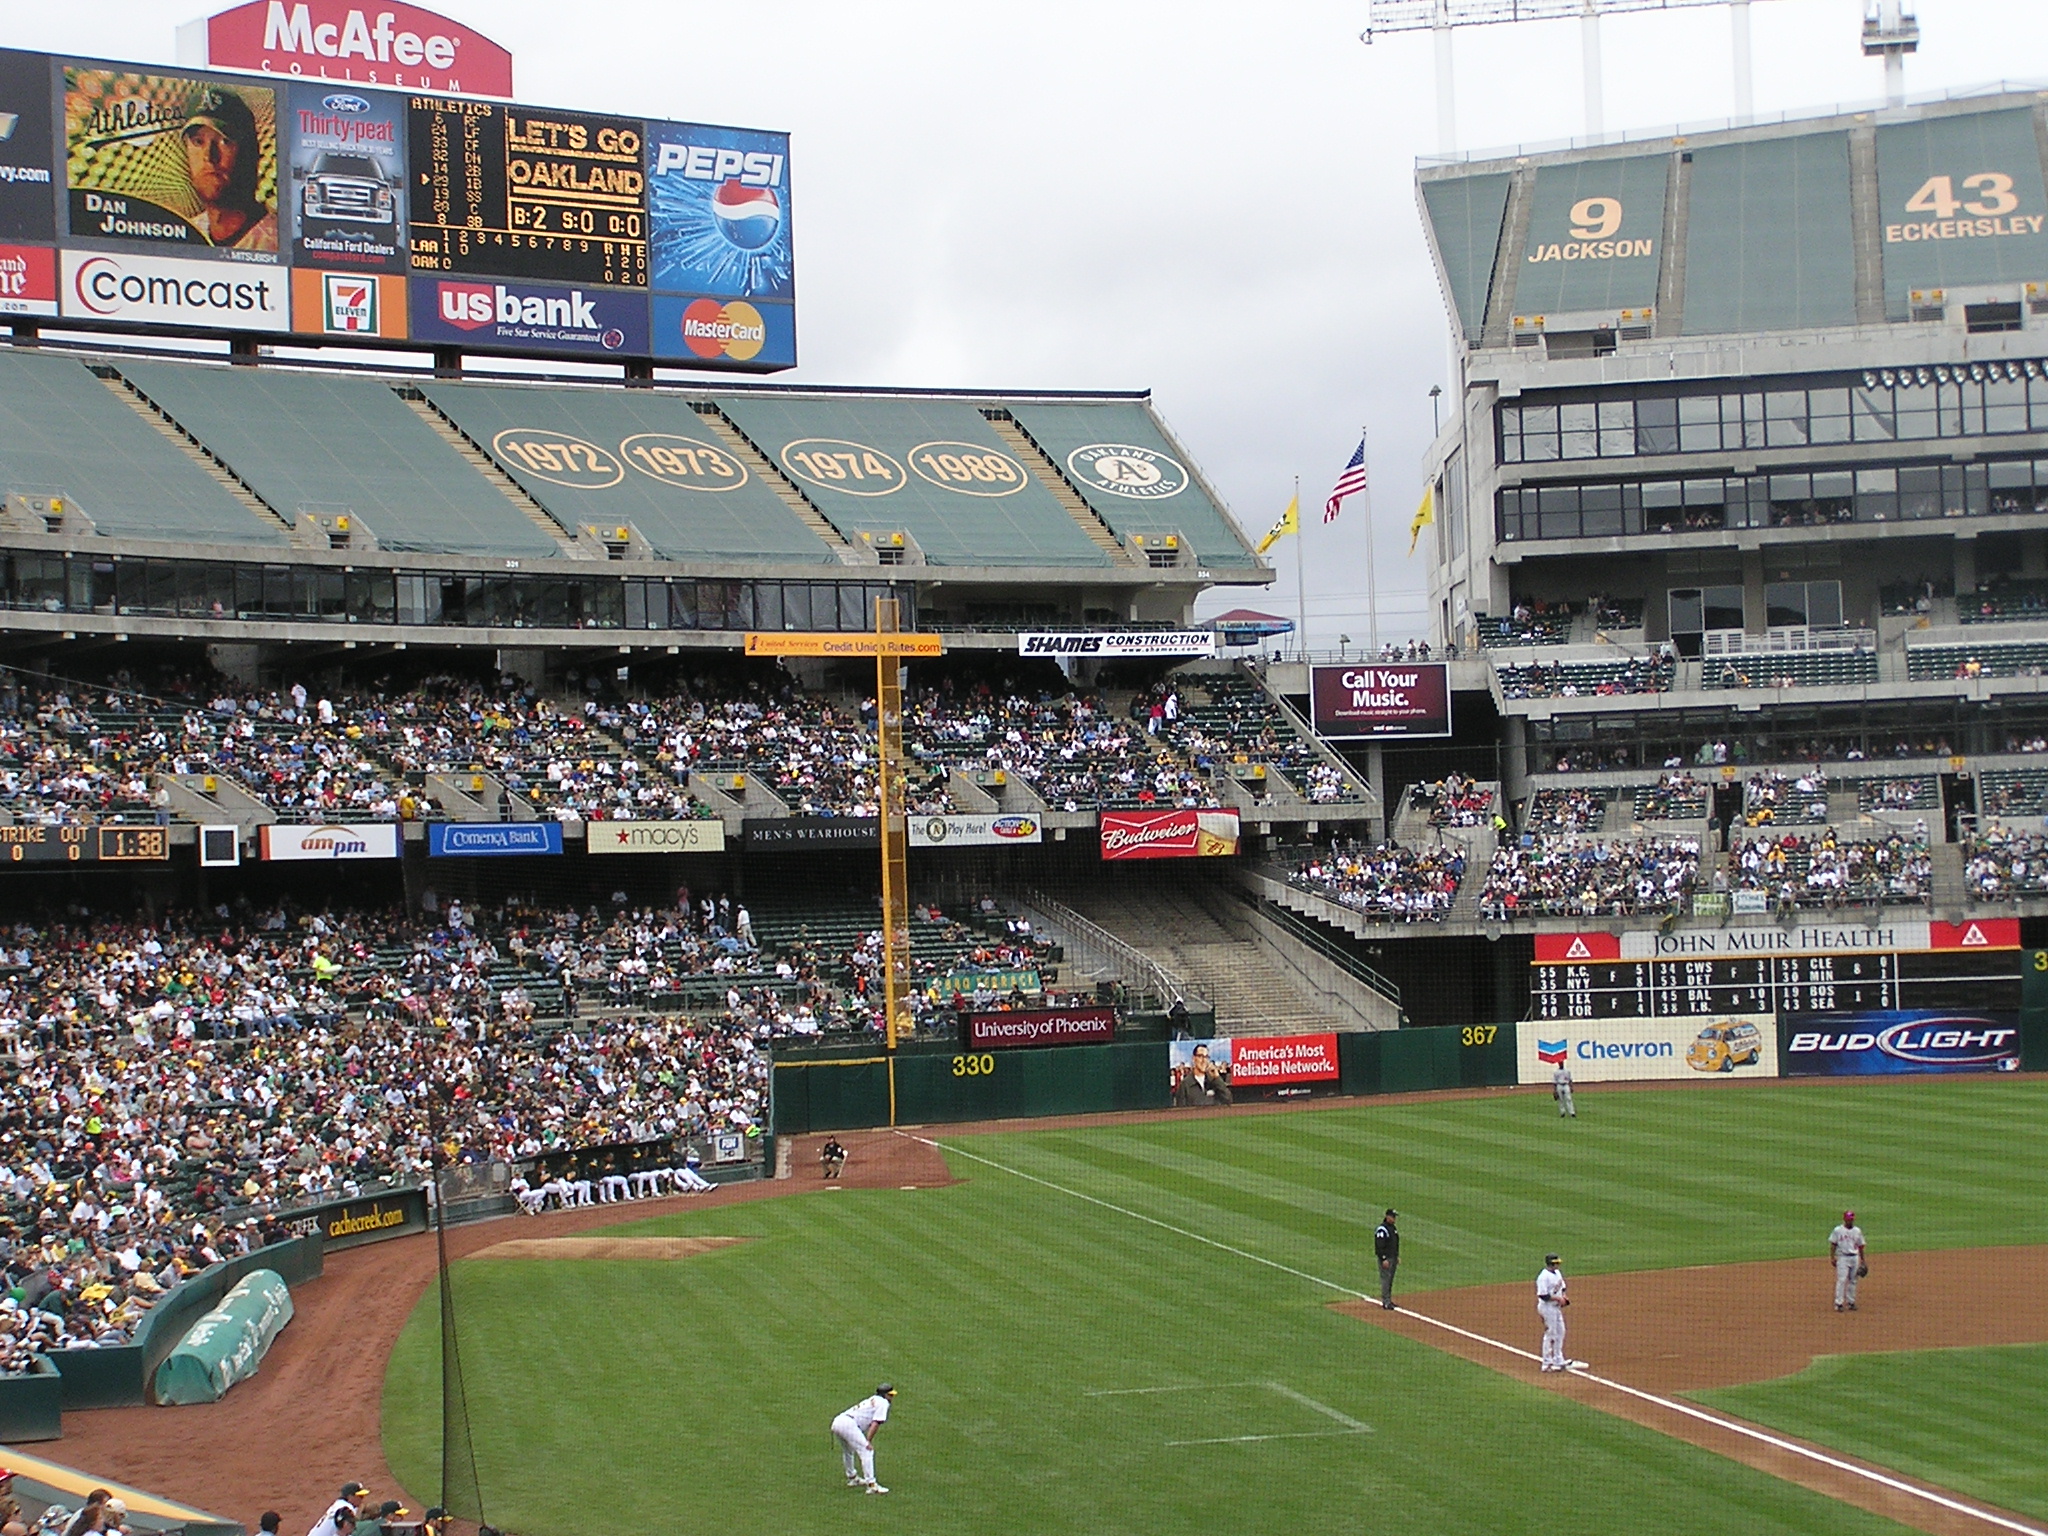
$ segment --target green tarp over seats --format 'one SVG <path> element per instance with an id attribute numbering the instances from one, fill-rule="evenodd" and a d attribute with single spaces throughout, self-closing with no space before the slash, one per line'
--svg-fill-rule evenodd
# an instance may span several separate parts
<path id="1" fill-rule="evenodd" d="M 272 1341 L 294 1314 L 287 1283 L 273 1270 L 255 1270 L 225 1295 L 219 1305 L 198 1320 L 157 1370 L 154 1382 L 155 1399 L 162 1404 L 181 1404 L 217 1401 L 234 1384 L 255 1374 Z"/>

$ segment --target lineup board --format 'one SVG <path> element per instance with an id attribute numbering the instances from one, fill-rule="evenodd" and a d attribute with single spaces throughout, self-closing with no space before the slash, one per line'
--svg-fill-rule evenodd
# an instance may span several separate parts
<path id="1" fill-rule="evenodd" d="M 2017 1006 L 2020 966 L 2016 951 L 1879 952 L 1536 964 L 1532 969 L 1532 1017 L 1538 1020 L 1565 1020 L 1943 1008 L 2010 1009 Z"/>
<path id="2" fill-rule="evenodd" d="M 416 272 L 525 277 L 552 282 L 645 288 L 649 278 L 642 126 L 634 121 L 452 98 L 414 97 L 410 109 L 412 267 Z"/>

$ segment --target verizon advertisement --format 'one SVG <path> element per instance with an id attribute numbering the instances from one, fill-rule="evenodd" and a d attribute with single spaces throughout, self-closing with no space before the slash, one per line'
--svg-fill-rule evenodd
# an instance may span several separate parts
<path id="1" fill-rule="evenodd" d="M 1240 831 L 1239 816 L 1235 810 L 1175 809 L 1102 813 L 1099 828 L 1101 857 L 1105 860 L 1152 859 L 1235 855 L 1239 850 Z"/>
<path id="2" fill-rule="evenodd" d="M 968 1014 L 962 1044 L 970 1050 L 989 1050 L 1014 1047 L 1051 1046 L 1109 1042 L 1115 1039 L 1117 1017 L 1114 1009 L 1106 1006 L 1072 1009 L 1042 1009 Z"/>
<path id="3" fill-rule="evenodd" d="M 1410 662 L 1311 667 L 1311 711 L 1314 730 L 1325 738 L 1410 737 L 1445 737 L 1452 733 L 1451 694 L 1447 663 Z"/>
<path id="4" fill-rule="evenodd" d="M 178 29 L 180 59 L 191 64 L 414 90 L 508 97 L 514 93 L 510 51 L 469 27 L 427 9 L 390 0 L 367 6 L 350 5 L 344 0 L 252 0 Z"/>
<path id="5" fill-rule="evenodd" d="M 369 824 L 325 824 L 313 826 L 265 825 L 259 828 L 262 858 L 267 861 L 396 860 L 400 855 L 400 828 L 393 823 Z"/>
<path id="6" fill-rule="evenodd" d="M 290 290 L 286 271 L 200 260 L 65 250 L 62 254 L 61 313 L 66 318 L 147 322 L 205 329 L 290 331 Z"/>
<path id="7" fill-rule="evenodd" d="M 1228 1057 L 1233 1088 L 1278 1087 L 1302 1083 L 1337 1080 L 1340 1076 L 1337 1035 L 1331 1033 L 1268 1037 L 1233 1037 Z"/>

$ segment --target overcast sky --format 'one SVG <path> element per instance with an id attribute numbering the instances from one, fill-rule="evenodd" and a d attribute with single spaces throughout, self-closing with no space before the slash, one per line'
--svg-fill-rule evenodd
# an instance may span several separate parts
<path id="1" fill-rule="evenodd" d="M 791 131 L 801 366 L 786 381 L 1007 388 L 1151 388 L 1159 409 L 1256 539 L 1302 480 L 1310 637 L 1318 647 L 1366 637 L 1366 509 L 1356 501 L 1326 530 L 1318 509 L 1365 426 L 1369 430 L 1382 636 L 1424 632 L 1422 556 L 1405 556 L 1421 458 L 1432 434 L 1429 386 L 1449 383 L 1447 322 L 1414 207 L 1413 162 L 1437 147 L 1433 60 L 1427 33 L 1360 44 L 1366 0 L 1042 0 L 1002 6 L 943 0 L 440 0 L 435 5 L 511 48 L 519 98 L 535 103 Z M 1579 24 L 1570 21 L 1460 30 L 1456 45 L 1461 149 L 1561 140 L 1584 129 Z M 1731 115 L 1729 15 L 1714 7 L 1609 18 L 1604 29 L 1606 127 L 1614 132 Z M 1880 96 L 1882 67 L 1858 49 L 1862 0 L 1760 0 L 1752 8 L 1760 115 Z M 1920 0 L 1923 50 L 1906 64 L 1909 93 L 2048 77 L 2044 0 Z M 209 9 L 202 0 L 100 0 L 64 7 L 13 0 L 0 43 L 169 63 L 175 25 Z M 1271 590 L 1226 592 L 1201 611 L 1242 604 L 1295 614 L 1294 553 L 1283 540 Z"/>

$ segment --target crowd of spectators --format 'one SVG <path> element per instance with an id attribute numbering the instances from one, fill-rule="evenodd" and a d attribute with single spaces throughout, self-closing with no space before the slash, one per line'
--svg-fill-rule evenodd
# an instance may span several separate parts
<path id="1" fill-rule="evenodd" d="M 1736 890 L 1765 892 L 1779 909 L 1925 901 L 1932 897 L 1932 861 L 1923 826 L 1914 836 L 1896 832 L 1883 838 L 1855 839 L 1840 837 L 1832 827 L 1807 834 L 1787 833 L 1740 840 L 1730 850 Z"/>
<path id="2" fill-rule="evenodd" d="M 1985 902 L 2008 901 L 2048 896 L 2048 836 L 2011 830 L 1994 820 L 1964 844 L 1965 886 L 1972 899 Z"/>
<path id="3" fill-rule="evenodd" d="M 1476 827 L 1487 821 L 1493 812 L 1495 785 L 1452 772 L 1443 779 L 1413 785 L 1410 791 L 1410 803 L 1414 808 L 1427 810 L 1431 827 Z"/>
<path id="4" fill-rule="evenodd" d="M 1675 676 L 1675 662 L 1660 655 L 1601 661 L 1507 664 L 1497 668 L 1502 696 L 1508 699 L 1633 695 L 1669 691 Z"/>
<path id="5" fill-rule="evenodd" d="M 1483 917 L 1504 921 L 1533 916 L 1616 917 L 1677 912 L 1687 903 L 1698 874 L 1700 842 L 1692 838 L 1582 841 L 1563 837 L 1540 838 L 1526 833 L 1519 844 L 1497 849 L 1479 897 Z"/>
<path id="6" fill-rule="evenodd" d="M 803 1030 L 819 992 L 789 968 L 787 987 L 731 985 L 697 1014 L 582 1011 L 576 994 L 658 996 L 662 973 L 741 958 L 744 911 L 727 901 L 691 911 L 498 911 L 483 923 L 454 903 L 422 923 L 383 913 L 214 912 L 151 924 L 80 920 L 8 931 L 0 986 L 0 1262 L 7 1270 L 0 1350 L 15 1367 L 34 1350 L 127 1339 L 142 1311 L 182 1276 L 263 1241 L 275 1212 L 418 1177 L 434 1161 L 513 1161 L 571 1148 L 756 1128 L 766 1099 L 765 1041 Z M 527 982 L 553 987 L 571 1014 L 566 1022 L 534 1019 Z M 437 1103 L 438 1149 L 429 1135 L 428 1095 Z"/>
<path id="7" fill-rule="evenodd" d="M 1582 833 L 1599 830 L 1605 818 L 1607 799 L 1605 791 L 1580 787 L 1552 787 L 1535 791 L 1524 813 L 1524 829 L 1534 833 L 1557 832 Z"/>
<path id="8" fill-rule="evenodd" d="M 1634 814 L 1637 820 L 1685 820 L 1704 819 L 1708 813 L 1708 787 L 1688 772 L 1678 770 L 1664 772 L 1654 785 L 1636 790 L 1633 803 Z"/>
<path id="9" fill-rule="evenodd" d="M 1829 810 L 1827 777 L 1817 765 L 1792 777 L 1775 771 L 1754 775 L 1744 781 L 1742 820 L 1750 828 L 1787 824 L 1819 824 L 1827 821 Z"/>
<path id="10" fill-rule="evenodd" d="M 1337 848 L 1309 855 L 1289 877 L 1290 884 L 1326 897 L 1380 922 L 1442 922 L 1447 918 L 1461 886 L 1466 866 L 1464 851 L 1455 845 L 1411 848 L 1388 842 L 1369 849 Z"/>

